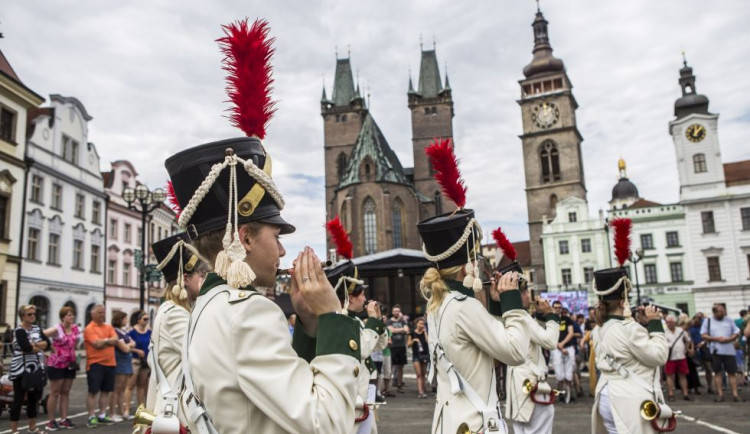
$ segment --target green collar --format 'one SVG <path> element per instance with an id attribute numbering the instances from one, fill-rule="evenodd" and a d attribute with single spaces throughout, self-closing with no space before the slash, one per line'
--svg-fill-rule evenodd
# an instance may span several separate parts
<path id="1" fill-rule="evenodd" d="M 203 284 L 200 291 L 199 296 L 204 295 L 208 292 L 215 287 L 220 285 L 227 284 L 227 281 L 218 276 L 216 273 L 211 272 L 207 274 Z M 239 289 L 250 290 L 254 290 L 254 287 L 251 285 L 247 285 L 247 286 Z"/>
<path id="2" fill-rule="evenodd" d="M 467 297 L 474 298 L 474 291 L 471 289 L 463 286 L 462 282 L 450 279 L 444 280 L 449 290 L 460 293 L 467 296 Z"/>
<path id="3" fill-rule="evenodd" d="M 605 322 L 611 320 L 625 320 L 625 318 L 624 316 L 616 315 L 609 315 L 606 320 Z"/>

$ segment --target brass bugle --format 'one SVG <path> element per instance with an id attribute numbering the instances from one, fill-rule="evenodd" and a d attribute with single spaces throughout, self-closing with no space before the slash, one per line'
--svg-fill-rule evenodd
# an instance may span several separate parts
<path id="1" fill-rule="evenodd" d="M 460 424 L 457 430 L 457 434 L 479 434 L 470 430 L 467 423 L 466 424 L 465 422 Z"/>
<path id="2" fill-rule="evenodd" d="M 656 419 L 659 415 L 659 406 L 654 401 L 650 400 L 644 400 L 641 404 L 640 409 L 640 413 L 643 419 L 650 421 Z"/>
<path id="3" fill-rule="evenodd" d="M 276 273 L 277 276 L 284 275 L 290 275 L 292 271 L 295 268 L 291 267 L 293 268 L 283 269 L 278 269 Z M 333 264 L 331 260 L 327 260 L 325 261 L 321 261 L 320 264 L 323 268 L 329 267 Z"/>
<path id="4" fill-rule="evenodd" d="M 151 426 L 156 418 L 156 414 L 148 409 L 142 404 L 140 404 L 135 413 L 133 421 L 133 426 L 140 425 L 144 425 Z"/>
<path id="5" fill-rule="evenodd" d="M 530 394 L 533 389 L 533 385 L 529 379 L 526 379 L 523 383 L 523 390 L 525 394 Z"/>

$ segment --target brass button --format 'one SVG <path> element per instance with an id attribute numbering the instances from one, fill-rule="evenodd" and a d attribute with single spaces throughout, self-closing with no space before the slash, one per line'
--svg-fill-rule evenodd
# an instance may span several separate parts
<path id="1" fill-rule="evenodd" d="M 252 206 L 249 202 L 245 202 L 240 205 L 240 212 L 244 214 L 250 213 L 252 210 Z"/>
<path id="2" fill-rule="evenodd" d="M 356 378 L 359 374 L 360 370 L 359 366 L 356 366 L 354 369 L 353 373 Z"/>
<path id="3" fill-rule="evenodd" d="M 350 340 L 349 343 L 349 347 L 352 349 L 350 350 L 356 351 L 358 348 L 358 346 L 355 340 Z"/>
<path id="4" fill-rule="evenodd" d="M 238 295 L 239 295 L 240 298 L 244 298 L 245 296 L 245 291 L 240 291 Z"/>
<path id="5" fill-rule="evenodd" d="M 319 374 L 320 371 L 317 368 L 313 367 L 312 369 L 312 373 L 315 375 Z"/>

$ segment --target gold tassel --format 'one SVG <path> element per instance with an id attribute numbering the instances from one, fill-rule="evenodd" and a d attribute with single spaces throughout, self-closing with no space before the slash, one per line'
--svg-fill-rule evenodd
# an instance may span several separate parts
<path id="1" fill-rule="evenodd" d="M 248 286 L 255 280 L 256 276 L 250 266 L 243 260 L 237 260 L 232 262 L 232 263 L 228 270 L 226 279 L 229 286 L 236 288 L 240 288 Z"/>
<path id="2" fill-rule="evenodd" d="M 473 290 L 476 292 L 478 292 L 482 290 L 482 288 L 483 288 L 481 279 L 477 277 L 474 278 L 473 286 Z"/>
<path id="3" fill-rule="evenodd" d="M 229 267 L 230 267 L 231 263 L 225 250 L 221 250 L 217 255 L 214 267 L 214 272 L 222 278 L 226 279 L 226 275 Z"/>
<path id="4" fill-rule="evenodd" d="M 172 288 L 171 291 L 173 296 L 177 297 L 180 294 L 181 288 L 179 284 L 175 284 Z"/>
<path id="5" fill-rule="evenodd" d="M 188 296 L 187 292 L 185 288 L 182 288 L 179 294 L 179 298 L 182 302 L 183 301 L 187 300 Z"/>

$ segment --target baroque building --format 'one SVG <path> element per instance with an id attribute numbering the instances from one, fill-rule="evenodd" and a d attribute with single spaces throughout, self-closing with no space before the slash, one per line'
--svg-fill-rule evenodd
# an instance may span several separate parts
<path id="1" fill-rule="evenodd" d="M 89 122 L 93 119 L 78 98 L 50 94 L 50 105 L 30 111 L 26 160 L 28 164 L 26 203 L 24 226 L 24 260 L 19 288 L 19 302 L 37 306 L 37 320 L 41 328 L 57 324 L 60 307 L 67 306 L 74 308 L 77 323 L 86 324 L 90 318 L 89 314 L 93 305 L 104 302 L 104 254 L 106 238 L 105 217 L 107 202 L 99 169 L 100 159 L 95 146 L 89 140 Z"/>
<path id="2" fill-rule="evenodd" d="M 321 102 L 321 113 L 324 124 L 324 136 L 326 211 L 327 220 L 339 215 L 353 242 L 355 256 L 363 256 L 398 248 L 421 249 L 421 242 L 415 226 L 421 220 L 453 209 L 454 205 L 444 201 L 434 179 L 423 149 L 435 138 L 453 138 L 452 119 L 454 115 L 452 93 L 447 75 L 442 81 L 440 74 L 435 48 L 431 50 L 422 50 L 418 86 L 415 91 L 410 77 L 407 94 L 408 106 L 411 112 L 414 167 L 404 168 L 377 124 L 358 85 L 355 86 L 350 59 L 337 59 L 332 97 L 328 98 L 324 87 Z"/>
<path id="3" fill-rule="evenodd" d="M 521 108 L 523 131 L 521 137 L 524 163 L 531 260 L 531 279 L 539 289 L 544 289 L 546 284 L 544 248 L 542 242 L 542 230 L 545 219 L 555 220 L 558 201 L 573 197 L 586 201 L 586 192 L 581 151 L 582 137 L 577 128 L 576 113 L 578 105 L 572 92 L 572 86 L 562 60 L 553 56 L 548 34 L 548 23 L 539 9 L 533 23 L 534 42 L 533 59 L 523 70 L 524 79 L 520 80 L 521 96 L 517 102 Z"/>
<path id="4" fill-rule="evenodd" d="M 22 82 L 0 49 L 0 323 L 5 323 L 12 327 L 16 325 L 17 297 L 19 280 L 22 267 L 22 252 L 24 196 L 26 182 L 25 171 L 27 167 L 25 160 L 28 112 L 44 102 L 44 98 L 33 91 Z"/>

